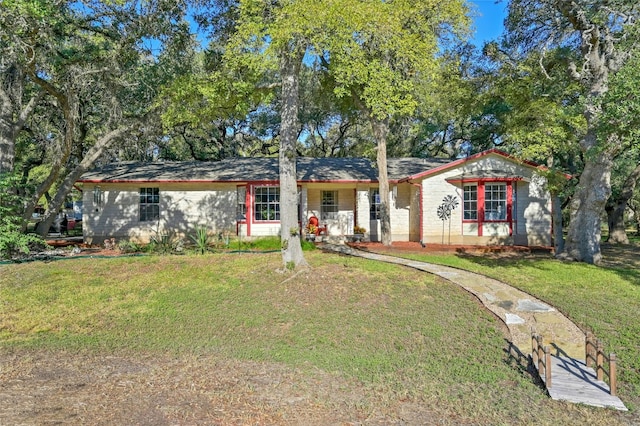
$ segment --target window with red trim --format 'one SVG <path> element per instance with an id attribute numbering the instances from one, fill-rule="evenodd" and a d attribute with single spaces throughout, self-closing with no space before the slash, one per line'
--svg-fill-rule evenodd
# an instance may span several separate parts
<path id="1" fill-rule="evenodd" d="M 255 190 L 254 206 L 255 208 L 254 217 L 256 221 L 273 221 L 280 220 L 280 188 L 276 186 L 268 186 L 266 187 L 256 187 Z"/>
<path id="2" fill-rule="evenodd" d="M 484 216 L 486 221 L 505 221 L 507 218 L 507 189 L 505 183 L 489 183 L 485 185 L 485 191 L 484 189 L 485 199 L 484 206 L 485 212 Z"/>
<path id="3" fill-rule="evenodd" d="M 473 185 L 464 185 L 463 192 L 463 220 L 478 220 L 478 188 L 475 184 Z"/>

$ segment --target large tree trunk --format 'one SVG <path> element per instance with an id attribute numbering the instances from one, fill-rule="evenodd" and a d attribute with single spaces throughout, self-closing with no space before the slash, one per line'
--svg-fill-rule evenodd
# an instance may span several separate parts
<path id="1" fill-rule="evenodd" d="M 46 193 L 57 180 L 63 167 L 66 165 L 72 150 L 74 142 L 77 116 L 78 116 L 79 104 L 76 94 L 71 91 L 66 93 L 53 86 L 50 82 L 44 79 L 39 76 L 34 63 L 28 71 L 32 80 L 42 88 L 46 92 L 55 98 L 62 113 L 64 118 L 64 122 L 63 137 L 61 141 L 58 154 L 54 160 L 48 175 L 43 182 L 39 185 L 31 198 L 27 203 L 23 219 L 23 232 L 26 228 L 27 222 L 34 211 L 40 198 Z M 44 223 L 40 222 L 37 227 L 36 232 L 42 235 L 48 233 L 48 227 L 43 232 Z"/>
<path id="2" fill-rule="evenodd" d="M 64 204 L 67 196 L 71 191 L 75 183 L 94 163 L 114 141 L 131 130 L 133 125 L 127 125 L 109 132 L 98 140 L 85 155 L 81 162 L 70 172 L 65 177 L 62 183 L 58 188 L 54 197 L 49 201 L 47 210 L 43 216 L 43 218 L 38 224 L 36 228 L 36 233 L 43 237 L 46 236 L 58 213 Z"/>
<path id="3" fill-rule="evenodd" d="M 621 193 L 616 199 L 610 199 L 606 209 L 607 213 L 607 219 L 609 234 L 607 242 L 615 244 L 629 244 L 629 240 L 626 231 L 624 219 L 624 215 L 629 201 L 633 196 L 637 183 L 640 178 L 640 163 L 629 175 L 625 180 Z"/>
<path id="4" fill-rule="evenodd" d="M 615 202 L 615 204 L 607 203 L 606 209 L 608 233 L 607 242 L 613 244 L 629 244 L 629 240 L 626 231 L 624 219 L 624 213 L 626 209 L 626 203 L 621 203 Z"/>
<path id="5" fill-rule="evenodd" d="M 0 82 L 0 174 L 13 172 L 15 160 L 15 142 L 26 121 L 33 112 L 41 97 L 41 91 L 32 97 L 23 108 L 22 105 L 22 96 L 24 81 L 24 74 L 14 66 L 3 72 L 3 77 Z"/>
<path id="6" fill-rule="evenodd" d="M 599 151 L 594 149 L 591 152 L 587 151 L 585 166 L 571 203 L 571 210 L 570 223 L 563 256 L 588 263 L 599 264 L 601 260 L 601 254 L 600 247 L 602 218 L 606 203 L 611 193 L 611 187 L 610 178 L 613 165 L 614 149 L 604 149 Z M 586 137 L 595 139 L 595 135 L 588 133 Z"/>
<path id="7" fill-rule="evenodd" d="M 292 269 L 302 266 L 307 266 L 301 247 L 301 231 L 298 217 L 299 205 L 297 190 L 296 145 L 298 133 L 299 74 L 304 50 L 295 46 L 293 53 L 283 52 L 280 61 L 280 67 L 282 90 L 281 123 L 279 158 L 281 245 L 282 258 L 285 269 Z"/>
<path id="8" fill-rule="evenodd" d="M 15 129 L 13 121 L 13 106 L 10 98 L 0 83 L 0 175 L 12 172 L 14 167 L 15 149 Z"/>
<path id="9" fill-rule="evenodd" d="M 581 63 L 570 63 L 569 70 L 572 77 L 583 84 L 588 93 L 585 98 L 583 114 L 587 123 L 587 132 L 579 144 L 585 159 L 585 166 L 571 204 L 571 216 L 565 250 L 562 255 L 580 261 L 598 264 L 601 260 L 600 244 L 601 232 L 601 221 L 607 200 L 611 193 L 610 179 L 613 161 L 620 150 L 620 140 L 613 129 L 605 139 L 598 140 L 597 134 L 600 123 L 602 98 L 609 88 L 609 78 L 621 69 L 630 57 L 631 50 L 624 43 L 625 37 L 620 37 L 617 33 L 619 23 L 600 19 L 595 13 L 594 6 L 588 2 L 559 1 L 551 4 L 565 18 L 580 42 L 580 55 Z M 615 15 L 616 11 L 609 11 L 611 15 Z"/>
<path id="10" fill-rule="evenodd" d="M 390 246 L 392 242 L 390 219 L 390 204 L 389 185 L 387 167 L 387 136 L 389 132 L 389 126 L 388 119 L 381 120 L 374 117 L 370 118 L 374 136 L 377 146 L 377 158 L 380 204 L 381 238 L 383 245 Z"/>

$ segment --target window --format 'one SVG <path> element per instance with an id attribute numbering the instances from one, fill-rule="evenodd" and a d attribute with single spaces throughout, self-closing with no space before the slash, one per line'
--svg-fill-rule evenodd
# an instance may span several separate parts
<path id="1" fill-rule="evenodd" d="M 280 192 L 279 187 L 273 186 L 268 187 L 255 187 L 255 213 L 254 217 L 256 221 L 272 221 L 280 219 Z"/>
<path id="2" fill-rule="evenodd" d="M 463 220 L 477 220 L 477 215 L 478 211 L 477 206 L 477 185 L 465 185 L 463 190 L 464 194 L 463 205 Z"/>
<path id="3" fill-rule="evenodd" d="M 139 207 L 139 220 L 142 222 L 150 221 L 154 221 L 159 219 L 159 188 L 140 188 Z"/>
<path id="4" fill-rule="evenodd" d="M 497 184 L 485 184 L 485 220 L 491 221 L 506 220 L 507 193 L 506 184 L 502 183 Z"/>
<path id="5" fill-rule="evenodd" d="M 322 191 L 321 210 L 321 220 L 329 220 L 338 218 L 338 191 Z"/>
<path id="6" fill-rule="evenodd" d="M 370 220 L 380 220 L 380 208 L 381 202 L 380 198 L 379 189 L 370 189 Z"/>
<path id="7" fill-rule="evenodd" d="M 236 213 L 236 220 L 246 220 L 246 186 L 238 186 L 237 189 Z"/>
<path id="8" fill-rule="evenodd" d="M 94 205 L 97 207 L 102 207 L 103 198 L 103 194 L 100 186 L 94 186 L 93 193 L 93 197 Z"/>

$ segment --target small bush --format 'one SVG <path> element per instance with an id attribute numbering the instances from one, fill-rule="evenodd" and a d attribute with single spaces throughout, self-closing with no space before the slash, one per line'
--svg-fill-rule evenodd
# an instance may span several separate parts
<path id="1" fill-rule="evenodd" d="M 176 252 L 182 252 L 184 247 L 184 243 L 182 239 L 177 237 L 173 233 L 165 232 L 157 232 L 151 239 L 148 249 L 153 252 L 164 254 L 170 254 Z"/>
<path id="2" fill-rule="evenodd" d="M 203 226 L 197 226 L 194 234 L 190 235 L 191 240 L 196 244 L 197 250 L 200 254 L 205 254 L 209 247 L 211 243 L 211 238 L 208 231 L 207 227 Z"/>
<path id="3" fill-rule="evenodd" d="M 45 249 L 47 246 L 44 240 L 39 236 L 32 234 L 26 234 L 22 233 L 20 227 L 8 218 L 3 218 L 0 222 L 0 258 L 7 259 L 11 259 L 21 254 L 27 255 L 32 251 Z"/>
<path id="4" fill-rule="evenodd" d="M 118 250 L 124 253 L 137 253 L 142 251 L 142 247 L 139 245 L 133 242 L 129 241 L 122 241 L 118 243 Z"/>

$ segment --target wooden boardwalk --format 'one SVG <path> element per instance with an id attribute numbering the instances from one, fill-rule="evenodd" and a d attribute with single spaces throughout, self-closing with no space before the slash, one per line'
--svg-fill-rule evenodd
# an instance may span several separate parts
<path id="1" fill-rule="evenodd" d="M 616 396 L 611 396 L 609 387 L 605 382 L 597 380 L 596 372 L 591 368 L 586 366 L 584 362 L 576 359 L 567 357 L 551 355 L 551 386 L 546 387 L 552 399 L 557 400 L 561 400 L 593 406 L 612 408 L 623 411 L 627 411 L 627 409 L 620 399 Z"/>

